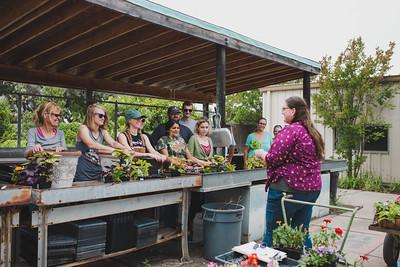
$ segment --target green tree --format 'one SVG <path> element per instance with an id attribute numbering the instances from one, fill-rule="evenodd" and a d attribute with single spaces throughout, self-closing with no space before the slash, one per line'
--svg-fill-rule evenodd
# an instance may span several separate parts
<path id="1" fill-rule="evenodd" d="M 348 173 L 350 176 L 357 177 L 361 167 L 366 158 L 363 153 L 363 141 L 365 137 L 366 127 L 371 125 L 384 123 L 381 114 L 383 109 L 392 107 L 390 101 L 395 95 L 398 89 L 397 87 L 381 85 L 385 73 L 390 69 L 390 62 L 395 44 L 390 41 L 389 48 L 385 51 L 377 47 L 374 56 L 367 56 L 364 51 L 365 46 L 360 36 L 359 38 L 350 40 L 345 50 L 339 56 L 335 62 L 332 62 L 332 58 L 329 56 L 324 57 L 321 63 L 321 71 L 319 79 L 320 89 L 318 93 L 313 96 L 314 104 L 316 112 L 324 124 L 335 130 L 337 135 L 336 152 L 348 162 Z"/>
<path id="2" fill-rule="evenodd" d="M 226 97 L 226 101 L 227 121 L 231 124 L 243 124 L 254 125 L 257 120 L 262 116 L 262 93 L 257 90 L 252 90 L 233 94 Z"/>

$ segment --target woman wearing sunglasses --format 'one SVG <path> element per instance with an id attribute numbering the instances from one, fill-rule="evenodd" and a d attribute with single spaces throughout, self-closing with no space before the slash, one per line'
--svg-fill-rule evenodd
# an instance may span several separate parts
<path id="1" fill-rule="evenodd" d="M 127 150 L 134 151 L 134 156 L 147 156 L 152 158 L 158 161 L 162 161 L 166 160 L 166 156 L 162 155 L 153 148 L 147 136 L 141 132 L 143 128 L 145 120 L 145 116 L 144 116 L 137 110 L 132 109 L 128 111 L 125 115 L 126 121 L 126 130 L 118 135 L 118 142 L 124 146 Z"/>
<path id="2" fill-rule="evenodd" d="M 40 105 L 35 111 L 33 116 L 33 120 L 37 128 L 29 128 L 27 136 L 27 147 L 25 151 L 25 156 L 28 157 L 45 150 L 54 150 L 58 152 L 67 149 L 64 132 L 58 128 L 62 115 L 62 111 L 61 107 L 56 104 L 52 102 L 45 102 Z"/>
<path id="3" fill-rule="evenodd" d="M 254 156 L 254 152 L 255 150 L 260 148 L 267 152 L 272 144 L 272 135 L 267 131 L 265 129 L 267 125 L 267 121 L 265 118 L 261 117 L 257 122 L 256 130 L 247 137 L 244 149 L 244 157 L 243 155 L 244 162 L 244 166 L 245 170 L 247 167 L 246 163 L 247 163 L 248 156 Z"/>
<path id="4" fill-rule="evenodd" d="M 82 153 L 78 161 L 74 181 L 82 181 L 97 180 L 101 179 L 102 170 L 100 158 L 97 152 L 99 151 L 107 153 L 113 152 L 114 148 L 125 149 L 125 147 L 113 139 L 107 131 L 108 118 L 104 108 L 96 104 L 92 104 L 87 109 L 86 116 L 83 124 L 79 127 L 77 135 L 77 141 L 76 148 Z M 104 140 L 109 146 L 103 145 Z"/>

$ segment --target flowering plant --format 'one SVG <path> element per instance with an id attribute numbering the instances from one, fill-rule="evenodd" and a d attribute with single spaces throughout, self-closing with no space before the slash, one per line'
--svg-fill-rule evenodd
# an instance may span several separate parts
<path id="1" fill-rule="evenodd" d="M 53 173 L 53 166 L 59 161 L 57 155 L 44 151 L 45 152 L 38 153 L 28 158 L 28 162 L 16 167 L 15 168 L 11 178 L 12 182 L 22 185 L 36 186 L 37 185 L 47 183 L 51 181 L 51 177 Z"/>
<path id="2" fill-rule="evenodd" d="M 307 252 L 305 256 L 301 262 L 301 266 L 312 266 L 317 267 L 335 263 L 338 256 L 343 254 L 337 250 L 336 242 L 342 238 L 343 232 L 342 228 L 329 228 L 328 224 L 332 222 L 331 219 L 323 219 L 324 224 L 320 226 L 320 231 L 313 235 L 312 239 L 313 243 L 312 249 Z"/>
<path id="3" fill-rule="evenodd" d="M 149 169 L 152 165 L 145 160 L 139 159 L 133 159 L 132 155 L 126 151 L 120 150 L 113 150 L 115 151 L 111 154 L 118 159 L 114 160 L 114 164 L 108 167 L 108 171 L 104 173 L 104 178 L 106 182 L 110 182 L 119 183 L 123 181 L 136 180 L 141 177 L 149 176 Z"/>
<path id="4" fill-rule="evenodd" d="M 291 249 L 302 251 L 304 243 L 305 235 L 305 231 L 304 231 L 302 226 L 293 228 L 289 225 L 285 223 L 283 224 L 279 221 L 276 223 L 280 226 L 273 230 L 272 238 L 273 242 L 273 247 L 279 249 L 279 248 L 284 249 L 286 248 Z"/>
<path id="5" fill-rule="evenodd" d="M 377 223 L 381 222 L 385 220 L 395 223 L 396 218 L 400 217 L 400 196 L 399 194 L 394 202 L 387 201 L 375 203 L 376 217 Z"/>

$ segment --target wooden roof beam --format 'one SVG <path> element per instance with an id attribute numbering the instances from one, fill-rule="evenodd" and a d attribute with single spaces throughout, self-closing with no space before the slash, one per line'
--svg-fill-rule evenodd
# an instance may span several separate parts
<path id="1" fill-rule="evenodd" d="M 69 58 L 84 52 L 85 51 L 90 49 L 95 46 L 118 38 L 148 24 L 144 21 L 136 20 L 124 16 L 119 19 L 110 25 L 106 25 L 93 32 L 89 32 L 77 39 L 74 39 L 58 47 L 54 50 L 52 50 L 36 58 L 32 63 L 33 66 L 50 70 L 56 70 L 55 65 Z"/>
<path id="2" fill-rule="evenodd" d="M 57 73 L 51 73 L 47 72 L 18 67 L 12 67 L 8 65 L 0 64 L 0 79 L 12 81 L 47 85 L 89 90 L 88 89 L 110 92 L 156 97 L 171 99 L 175 97 L 174 99 L 185 100 L 185 99 L 199 101 L 212 102 L 213 98 L 208 95 L 205 95 L 201 93 L 194 95 L 191 93 L 187 93 L 183 91 L 178 94 L 171 94 L 171 91 L 167 89 L 152 87 L 147 87 L 139 85 L 100 79 L 87 78 Z"/>
<path id="3" fill-rule="evenodd" d="M 33 22 L 23 27 L 17 31 L 13 33 L 2 39 L 0 46 L 0 55 L 3 55 L 39 36 L 42 34 L 47 32 L 61 24 L 64 23 L 71 18 L 81 13 L 90 7 L 89 3 L 83 2 L 68 1 L 64 4 L 58 7 L 49 14 L 42 16 L 38 18 Z"/>
<path id="4" fill-rule="evenodd" d="M 168 43 L 174 40 L 179 40 L 183 38 L 188 38 L 180 33 L 174 32 L 153 24 L 153 31 L 148 26 L 131 33 L 132 37 L 130 38 L 126 38 L 117 44 L 113 45 L 107 43 L 96 49 L 94 49 L 92 54 L 93 60 L 89 60 L 85 63 L 80 65 L 77 71 L 79 75 L 93 76 L 99 71 L 106 68 L 125 61 L 129 59 L 134 58 L 144 53 L 159 47 L 159 41 Z M 111 47 L 115 47 L 112 51 L 106 52 Z"/>
<path id="5" fill-rule="evenodd" d="M 81 16 L 74 18 L 66 23 L 64 23 L 47 34 L 35 39 L 26 45 L 15 50 L 12 56 L 12 63 L 17 64 L 25 64 L 37 57 L 71 41 L 72 40 L 79 38 L 87 33 L 94 31 L 108 24 L 111 24 L 124 15 L 113 12 L 106 12 L 98 7 L 95 7 L 93 11 L 85 12 Z M 74 26 L 79 24 L 79 27 Z"/>
<path id="6" fill-rule="evenodd" d="M 200 40 L 196 38 L 188 37 L 189 38 L 182 39 L 177 42 L 173 42 L 161 47 L 160 49 L 156 49 L 148 52 L 139 56 L 117 64 L 110 67 L 102 70 L 96 73 L 96 77 L 108 77 L 112 78 L 116 80 L 123 78 L 127 72 L 130 72 L 131 70 L 165 60 L 168 58 L 173 58 L 185 53 L 189 53 L 193 49 L 200 49 L 211 45 L 210 43 Z"/>
<path id="7" fill-rule="evenodd" d="M 35 20 L 39 17 L 49 12 L 53 9 L 65 2 L 67 0 L 46 0 L 40 1 L 12 0 L 2 0 L 0 3 L 0 36 L 3 38 L 16 31 Z"/>

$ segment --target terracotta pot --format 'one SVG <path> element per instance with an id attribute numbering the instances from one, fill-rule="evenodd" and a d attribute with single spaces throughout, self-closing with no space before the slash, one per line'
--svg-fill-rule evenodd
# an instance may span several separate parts
<path id="1" fill-rule="evenodd" d="M 395 229 L 400 229 L 400 218 L 397 218 L 394 223 L 388 220 L 383 220 L 379 222 L 379 225 L 384 228 Z"/>

